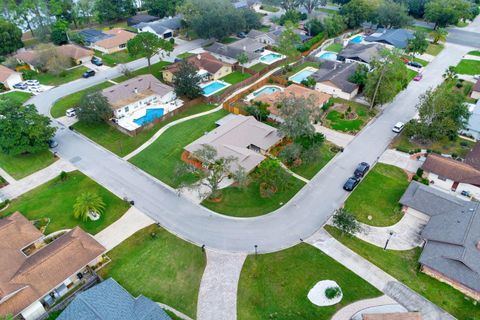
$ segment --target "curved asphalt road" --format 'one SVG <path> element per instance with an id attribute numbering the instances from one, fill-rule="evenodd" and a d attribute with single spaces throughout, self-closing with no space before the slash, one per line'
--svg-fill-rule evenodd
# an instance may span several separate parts
<path id="1" fill-rule="evenodd" d="M 423 81 L 413 82 L 388 105 L 380 116 L 370 123 L 352 142 L 345 150 L 334 159 L 307 185 L 290 201 L 278 210 L 267 215 L 254 218 L 232 218 L 214 213 L 177 195 L 174 190 L 127 162 L 78 134 L 60 126 L 56 138 L 59 142 L 58 151 L 60 156 L 70 161 L 84 173 L 119 196 L 134 200 L 137 207 L 171 232 L 186 240 L 212 249 L 235 252 L 254 252 L 254 246 L 258 245 L 258 252 L 272 252 L 292 246 L 311 235 L 322 226 L 345 199 L 347 195 L 342 188 L 343 183 L 352 173 L 356 165 L 363 160 L 373 164 L 387 147 L 394 136 L 390 128 L 398 121 L 407 121 L 414 116 L 418 97 L 428 89 L 441 83 L 443 71 L 450 65 L 456 65 L 468 48 L 447 43 L 446 49 L 425 69 Z M 104 79 L 94 78 L 72 82 L 41 94 L 31 100 L 43 114 L 49 114 L 49 110 L 53 102 L 61 97 L 99 82 Z M 101 76 L 114 77 L 119 71 L 109 70 Z"/>

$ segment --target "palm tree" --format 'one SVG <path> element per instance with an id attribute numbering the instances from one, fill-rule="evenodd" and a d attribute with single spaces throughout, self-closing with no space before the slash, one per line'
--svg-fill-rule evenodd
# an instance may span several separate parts
<path id="1" fill-rule="evenodd" d="M 448 34 L 448 33 L 445 29 L 441 28 L 440 28 L 433 30 L 431 34 L 433 38 L 433 44 L 437 44 L 440 41 L 445 42 Z"/>
<path id="2" fill-rule="evenodd" d="M 448 68 L 442 76 L 447 81 L 453 80 L 458 78 L 458 76 L 454 66 L 449 66 Z"/>
<path id="3" fill-rule="evenodd" d="M 84 221 L 88 221 L 88 216 L 90 212 L 94 212 L 98 214 L 102 212 L 105 207 L 105 204 L 100 196 L 97 194 L 89 192 L 85 192 L 77 197 L 76 201 L 73 207 L 73 214 L 76 219 L 80 219 Z"/>

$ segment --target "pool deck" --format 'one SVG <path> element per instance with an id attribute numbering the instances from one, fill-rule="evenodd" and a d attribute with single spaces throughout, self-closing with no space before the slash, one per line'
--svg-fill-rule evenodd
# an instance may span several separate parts
<path id="1" fill-rule="evenodd" d="M 259 59 L 260 62 L 267 65 L 270 65 L 285 58 L 286 56 L 276 52 L 268 50 L 264 50 L 263 54 Z M 278 55 L 281 57 L 272 60 L 270 61 L 265 61 L 261 59 L 264 57 L 269 55 L 271 54 Z"/>
<path id="2" fill-rule="evenodd" d="M 203 93 L 202 94 L 203 96 L 208 97 L 215 94 L 220 91 L 225 89 L 230 86 L 232 85 L 222 80 L 214 80 L 212 81 L 211 81 L 201 85 L 200 86 L 202 89 L 202 93 L 204 88 L 214 83 L 219 83 L 224 85 L 224 86 L 218 89 L 207 94 Z"/>
<path id="3" fill-rule="evenodd" d="M 244 100 L 247 101 L 247 102 L 252 100 L 258 96 L 254 94 L 266 88 L 271 87 L 277 88 L 281 91 L 285 90 L 283 89 L 285 88 L 277 85 L 265 85 L 260 88 L 256 90 L 252 93 L 247 96 Z"/>
<path id="4" fill-rule="evenodd" d="M 301 82 L 309 76 L 319 70 L 316 68 L 311 67 L 307 67 L 299 71 L 287 79 L 295 83 L 300 84 L 301 84 Z M 313 72 L 300 81 L 295 80 L 293 79 L 301 73 L 306 71 L 311 71 Z"/>
<path id="5" fill-rule="evenodd" d="M 117 124 L 123 128 L 130 131 L 136 130 L 138 128 L 142 126 L 134 122 L 134 120 L 138 119 L 146 115 L 148 109 L 164 109 L 163 117 L 168 113 L 182 106 L 184 101 L 178 99 L 168 103 L 161 103 L 155 104 L 136 110 L 130 114 L 122 118 L 118 119 Z"/>

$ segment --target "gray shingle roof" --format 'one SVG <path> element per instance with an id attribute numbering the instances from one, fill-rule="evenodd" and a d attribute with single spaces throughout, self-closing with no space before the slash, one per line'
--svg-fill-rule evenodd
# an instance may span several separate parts
<path id="1" fill-rule="evenodd" d="M 320 82 L 329 81 L 333 83 L 337 86 L 343 91 L 349 93 L 353 92 L 354 90 L 358 88 L 357 84 L 350 82 L 350 78 L 354 73 L 357 68 L 358 63 L 339 63 L 332 61 L 326 61 L 321 64 L 320 69 L 313 74 L 312 75 L 316 82 Z"/>
<path id="2" fill-rule="evenodd" d="M 379 44 L 374 43 L 370 44 L 362 44 L 354 43 L 350 42 L 338 55 L 339 60 L 349 59 L 364 62 L 369 63 L 375 58 L 379 56 L 379 54 L 383 48 L 383 46 Z"/>
<path id="3" fill-rule="evenodd" d="M 247 38 L 242 39 L 227 45 L 232 48 L 237 48 L 243 50 L 247 52 L 254 52 L 263 50 L 266 46 L 266 44 L 261 43 L 253 39 L 247 37 Z"/>
<path id="4" fill-rule="evenodd" d="M 404 29 L 377 29 L 377 32 L 369 36 L 365 37 L 364 41 L 385 43 L 396 47 L 402 49 L 406 48 L 408 44 L 408 40 L 414 37 L 412 32 L 408 30 Z"/>
<path id="5" fill-rule="evenodd" d="M 160 20 L 155 21 L 151 22 L 142 22 L 135 25 L 133 27 L 137 29 L 142 29 L 146 27 L 149 27 L 153 29 L 157 34 L 162 35 L 167 31 L 170 30 L 175 31 L 180 29 L 181 27 L 182 16 L 176 16 L 174 17 L 167 17 Z"/>
<path id="6" fill-rule="evenodd" d="M 206 50 L 214 54 L 215 54 L 233 59 L 237 59 L 237 58 L 240 54 L 244 52 L 248 57 L 249 61 L 251 61 L 259 58 L 261 55 L 257 53 L 245 51 L 242 49 L 229 46 L 216 42 L 204 49 Z"/>
<path id="7" fill-rule="evenodd" d="M 98 41 L 113 37 L 113 35 L 107 34 L 95 29 L 86 29 L 79 32 L 78 33 L 85 41 L 87 43 L 94 43 Z"/>
<path id="8" fill-rule="evenodd" d="M 101 283 L 86 291 L 79 294 L 62 313 L 57 319 L 60 320 L 172 320 L 160 306 L 151 300 L 141 295 L 137 298 L 133 298 L 128 292 L 113 279 L 109 278 Z"/>

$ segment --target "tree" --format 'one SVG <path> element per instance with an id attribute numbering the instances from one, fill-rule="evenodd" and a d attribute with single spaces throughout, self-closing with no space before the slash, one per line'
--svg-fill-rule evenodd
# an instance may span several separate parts
<path id="1" fill-rule="evenodd" d="M 116 21 L 135 14 L 135 8 L 133 0 L 95 0 L 95 4 L 94 9 L 100 22 L 112 21 Z"/>
<path id="2" fill-rule="evenodd" d="M 259 101 L 254 101 L 253 105 L 249 105 L 245 107 L 245 111 L 249 114 L 255 117 L 255 119 L 262 122 L 267 120 L 270 114 L 270 112 L 268 109 L 268 105 Z"/>
<path id="3" fill-rule="evenodd" d="M 15 155 L 40 152 L 48 149 L 48 141 L 55 135 L 55 128 L 51 126 L 51 122 L 50 118 L 39 114 L 34 105 L 30 104 L 24 106 L 19 102 L 12 99 L 4 99 L 0 98 L 0 113 L 2 116 L 0 123 L 0 152 L 10 155 Z"/>
<path id="4" fill-rule="evenodd" d="M 55 22 L 52 26 L 51 34 L 50 37 L 51 41 L 56 45 L 60 45 L 68 43 L 68 38 L 67 34 L 68 28 L 68 22 L 60 19 Z"/>
<path id="5" fill-rule="evenodd" d="M 261 27 L 262 25 L 260 18 L 260 17 L 255 11 L 248 9 L 243 9 L 242 8 L 241 13 L 245 22 L 245 31 L 249 31 L 253 29 L 257 29 Z"/>
<path id="6" fill-rule="evenodd" d="M 395 2 L 391 0 L 384 0 L 380 5 L 377 10 L 376 14 L 378 23 L 388 28 L 401 28 L 411 24 L 412 18 L 408 14 L 406 6 L 400 3 Z"/>
<path id="7" fill-rule="evenodd" d="M 311 14 L 315 8 L 319 6 L 322 1 L 320 0 L 302 0 L 302 5 L 309 14 Z"/>
<path id="8" fill-rule="evenodd" d="M 425 12 L 424 16 L 427 21 L 435 23 L 435 30 L 439 27 L 446 27 L 451 24 L 453 25 L 457 24 L 460 19 L 465 19 L 470 18 L 472 13 L 471 11 L 472 3 L 467 0 L 432 0 L 425 4 Z"/>
<path id="9" fill-rule="evenodd" d="M 138 56 L 142 56 L 147 58 L 148 64 L 149 70 L 151 66 L 151 58 L 162 50 L 169 52 L 173 52 L 173 44 L 166 40 L 160 38 L 154 34 L 150 32 L 141 32 L 127 42 L 127 48 L 130 55 L 134 57 Z"/>
<path id="10" fill-rule="evenodd" d="M 248 55 L 244 52 L 241 52 L 236 58 L 238 62 L 242 67 L 242 73 L 244 73 L 244 64 L 248 63 L 249 59 Z"/>
<path id="11" fill-rule="evenodd" d="M 279 109 L 280 115 L 284 121 L 280 125 L 279 129 L 282 134 L 294 140 L 304 137 L 311 138 L 315 135 L 315 129 L 312 124 L 313 102 L 311 99 L 299 98 L 292 96 L 285 96 L 278 103 L 280 107 Z"/>
<path id="12" fill-rule="evenodd" d="M 240 167 L 236 168 L 238 159 L 234 157 L 219 157 L 217 151 L 213 146 L 206 144 L 190 154 L 190 160 L 202 161 L 202 168 L 189 163 L 182 164 L 176 167 L 175 174 L 178 180 L 181 181 L 181 187 L 192 188 L 199 188 L 200 197 L 218 198 L 220 186 L 221 182 L 230 177 L 236 181 L 239 177 L 242 181 L 245 177 L 245 171 Z M 202 192 L 201 187 L 204 186 L 208 191 L 206 192 Z M 186 178 L 192 176 L 196 177 L 193 181 Z"/>
<path id="13" fill-rule="evenodd" d="M 353 75 L 348 79 L 352 82 L 358 84 L 362 89 L 365 85 L 367 80 L 368 74 L 370 70 L 367 66 L 363 64 L 359 64 L 356 69 Z"/>
<path id="14" fill-rule="evenodd" d="M 313 37 L 319 34 L 324 31 L 324 27 L 322 22 L 317 18 L 312 18 L 314 19 L 310 19 L 305 25 L 305 29 L 308 30 L 308 35 Z"/>
<path id="15" fill-rule="evenodd" d="M 340 14 L 345 18 L 347 25 L 351 28 L 355 28 L 359 26 L 366 21 L 371 21 L 375 20 L 375 15 L 377 11 L 378 5 L 378 1 L 356 0 L 352 0 L 340 8 Z"/>
<path id="16" fill-rule="evenodd" d="M 337 228 L 344 234 L 351 236 L 355 235 L 357 233 L 362 231 L 361 225 L 359 223 L 355 218 L 353 214 L 344 208 L 341 208 L 336 210 L 332 218 L 333 225 Z"/>
<path id="17" fill-rule="evenodd" d="M 434 30 L 431 33 L 433 39 L 433 43 L 436 44 L 441 41 L 444 42 L 446 41 L 448 33 L 444 28 L 438 28 Z"/>
<path id="18" fill-rule="evenodd" d="M 454 66 L 449 66 L 445 72 L 442 76 L 442 77 L 448 81 L 450 81 L 454 80 L 458 78 L 458 75 Z"/>
<path id="19" fill-rule="evenodd" d="M 288 22 L 285 27 L 285 30 L 280 34 L 278 44 L 278 51 L 284 55 L 291 59 L 297 56 L 299 52 L 298 52 L 297 48 L 301 42 L 300 36 L 294 32 L 294 27 L 292 23 Z M 288 64 L 288 61 L 285 61 L 286 65 Z"/>
<path id="20" fill-rule="evenodd" d="M 147 10 L 150 15 L 158 16 L 158 17 L 162 18 L 166 16 L 174 16 L 176 13 L 176 7 L 182 4 L 184 2 L 181 0 L 143 0 L 143 8 Z"/>
<path id="21" fill-rule="evenodd" d="M 79 195 L 76 199 L 75 203 L 73 207 L 73 214 L 75 218 L 83 221 L 87 221 L 90 213 L 101 214 L 105 208 L 105 204 L 102 198 L 98 194 L 90 192 L 86 192 Z"/>
<path id="22" fill-rule="evenodd" d="M 174 85 L 176 94 L 180 96 L 185 96 L 190 99 L 194 99 L 202 94 L 202 90 L 199 85 L 201 78 L 197 73 L 197 69 L 194 65 L 189 63 L 185 60 L 180 62 L 179 68 L 174 75 Z"/>
<path id="23" fill-rule="evenodd" d="M 60 52 L 57 47 L 52 44 L 40 44 L 35 47 L 36 54 L 33 63 L 37 68 L 54 75 L 59 75 L 72 65 L 72 59 Z"/>
<path id="24" fill-rule="evenodd" d="M 280 3 L 281 7 L 287 11 L 296 9 L 301 5 L 302 1 L 303 0 L 282 0 Z"/>
<path id="25" fill-rule="evenodd" d="M 409 14 L 416 18 L 423 18 L 424 15 L 425 5 L 429 0 L 406 0 L 406 6 L 407 4 Z"/>
<path id="26" fill-rule="evenodd" d="M 371 109 L 377 105 L 386 103 L 392 101 L 395 96 L 408 85 L 408 73 L 405 64 L 401 59 L 401 54 L 396 50 L 391 51 L 385 50 L 381 52 L 380 56 L 371 62 L 371 70 L 368 74 L 366 84 L 365 82 L 364 94 L 370 102 Z"/>
<path id="27" fill-rule="evenodd" d="M 72 14 L 75 18 L 74 19 L 80 24 L 87 24 L 91 22 L 92 17 L 94 17 L 95 11 L 95 2 L 90 0 L 77 0 L 79 1 L 75 1 L 73 5 Z"/>
<path id="28" fill-rule="evenodd" d="M 338 14 L 333 14 L 326 17 L 325 17 L 323 21 L 325 32 L 328 38 L 329 37 L 334 37 L 342 33 L 347 27 L 344 17 Z"/>
<path id="29" fill-rule="evenodd" d="M 290 22 L 296 25 L 297 24 L 302 20 L 302 15 L 299 11 L 293 10 L 289 10 L 282 14 L 279 20 L 278 21 L 279 24 L 283 26 L 284 25 L 288 22 Z"/>
<path id="30" fill-rule="evenodd" d="M 113 115 L 112 109 L 106 97 L 99 91 L 96 92 L 84 94 L 80 100 L 76 112 L 78 119 L 86 123 L 98 123 L 106 121 L 110 119 Z"/>
<path id="31" fill-rule="evenodd" d="M 23 43 L 21 39 L 22 37 L 22 31 L 14 24 L 10 22 L 0 18 L 0 55 L 6 55 L 14 52 L 19 49 L 23 47 Z"/>
<path id="32" fill-rule="evenodd" d="M 254 175 L 260 187 L 260 192 L 263 197 L 270 197 L 278 191 L 284 190 L 288 188 L 291 184 L 290 175 L 284 170 L 279 162 L 275 160 L 271 159 L 266 159 L 255 169 Z"/>
<path id="33" fill-rule="evenodd" d="M 428 41 L 426 39 L 425 33 L 422 31 L 416 31 L 414 34 L 414 38 L 410 39 L 407 46 L 406 51 L 410 53 L 414 56 L 416 54 L 421 54 L 425 53 L 429 45 Z"/>
<path id="34" fill-rule="evenodd" d="M 74 5 L 73 0 L 46 0 L 48 1 L 48 5 L 49 13 L 54 16 L 57 20 L 63 20 L 67 22 L 73 22 L 76 27 L 77 23 L 76 18 L 73 12 L 73 9 Z"/>

